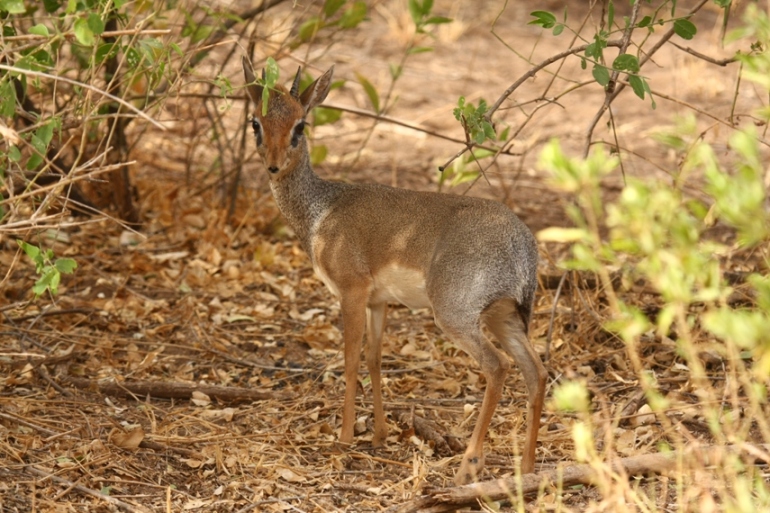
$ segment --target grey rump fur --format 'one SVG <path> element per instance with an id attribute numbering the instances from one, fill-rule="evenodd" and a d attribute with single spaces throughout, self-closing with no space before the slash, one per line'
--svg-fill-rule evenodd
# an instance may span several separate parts
<path id="1" fill-rule="evenodd" d="M 483 466 L 483 441 L 499 398 L 510 363 L 482 333 L 481 322 L 485 323 L 505 351 L 517 361 L 527 384 L 529 396 L 528 427 L 522 461 L 522 472 L 533 472 L 536 441 L 544 395 L 546 373 L 527 336 L 537 281 L 538 250 L 532 233 L 516 215 L 499 202 L 464 196 L 414 191 L 373 184 L 352 184 L 323 180 L 312 169 L 303 132 L 305 116 L 325 99 L 330 87 L 333 67 L 298 95 L 299 71 L 290 92 L 281 86 L 269 92 L 267 114 L 262 116 L 262 87 L 256 84 L 250 63 L 244 58 L 244 71 L 250 97 L 255 105 L 252 123 L 259 153 L 269 172 L 271 189 L 280 210 L 295 232 L 319 276 L 340 301 L 344 330 L 346 391 L 340 443 L 352 444 L 357 376 L 364 328 L 368 329 L 367 365 L 371 376 L 375 419 L 374 446 L 382 445 L 388 431 L 382 409 L 380 374 L 382 333 L 388 303 L 400 303 L 412 308 L 432 307 L 436 323 L 458 347 L 476 359 L 488 381 L 477 423 L 455 480 L 459 485 L 475 480 Z"/>

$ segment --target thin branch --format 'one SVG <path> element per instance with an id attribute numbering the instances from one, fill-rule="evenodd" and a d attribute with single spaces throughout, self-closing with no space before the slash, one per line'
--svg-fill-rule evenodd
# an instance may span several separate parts
<path id="1" fill-rule="evenodd" d="M 606 97 L 604 102 L 590 122 L 587 128 L 585 136 L 584 156 L 587 156 L 591 143 L 592 134 L 596 126 L 608 107 L 614 100 L 625 88 L 626 84 L 622 83 L 608 96 Z M 676 33 L 673 25 L 661 38 L 641 59 L 639 64 L 640 70 L 644 65 L 661 47 L 668 42 L 671 37 Z M 700 0 L 700 2 L 684 16 L 686 18 L 692 16 L 706 4 L 710 0 Z"/>
<path id="2" fill-rule="evenodd" d="M 190 59 L 188 66 L 192 68 L 198 65 L 208 54 L 207 48 L 213 47 L 227 35 L 227 31 L 240 22 L 249 20 L 254 17 L 285 1 L 286 0 L 263 0 L 259 6 L 245 11 L 230 18 L 225 21 L 222 29 L 214 32 L 206 41 L 204 48 L 199 51 L 194 57 Z"/>
<path id="3" fill-rule="evenodd" d="M 533 77 L 541 70 L 551 64 L 567 57 L 573 55 L 583 52 L 591 45 L 585 44 L 564 51 L 549 58 L 529 70 L 504 91 L 504 93 L 492 105 L 487 112 L 485 116 L 488 121 L 491 121 L 491 116 L 512 93 L 527 80 Z M 607 47 L 620 47 L 624 43 L 620 40 L 607 41 Z"/>
<path id="4" fill-rule="evenodd" d="M 701 53 L 689 47 L 684 47 L 680 45 L 675 42 L 671 41 L 670 44 L 680 50 L 690 54 L 696 57 L 712 64 L 720 66 L 725 67 L 729 64 L 733 63 L 737 61 L 737 57 L 734 56 L 729 58 L 721 59 L 716 59 Z"/>
<path id="5" fill-rule="evenodd" d="M 102 173 L 113 171 L 122 167 L 135 164 L 137 161 L 130 161 L 110 165 L 95 169 L 90 170 L 87 175 L 77 175 L 73 173 L 65 178 L 49 185 L 40 187 L 17 195 L 12 196 L 0 201 L 0 206 L 6 204 L 18 201 L 27 197 L 38 195 L 42 193 L 86 179 Z M 2 226 L 4 227 L 11 226 L 11 222 Z"/>
<path id="6" fill-rule="evenodd" d="M 432 490 L 427 494 L 402 504 L 393 505 L 385 511 L 391 513 L 433 512 L 454 511 L 463 507 L 476 505 L 479 500 L 498 501 L 536 492 L 544 487 L 565 487 L 579 484 L 594 485 L 597 480 L 607 479 L 605 473 L 612 473 L 627 479 L 627 477 L 652 473 L 659 474 L 675 470 L 679 464 L 678 457 L 682 457 L 683 461 L 697 461 L 707 465 L 724 465 L 726 457 L 731 454 L 741 457 L 748 464 L 752 464 L 756 461 L 768 462 L 770 446 L 765 445 L 737 444 L 732 446 L 692 447 L 680 453 L 675 452 L 646 454 L 624 458 L 616 458 L 604 464 L 606 468 L 601 472 L 592 464 L 578 464 L 537 473 L 485 481 L 457 487 Z"/>
<path id="7" fill-rule="evenodd" d="M 631 37 L 636 24 L 636 20 L 641 6 L 642 0 L 636 0 L 634 4 L 630 19 L 625 29 L 622 39 L 623 43 L 620 48 L 619 55 L 625 54 L 631 42 Z M 607 86 L 607 90 L 605 98 L 606 102 L 615 87 L 620 71 L 618 70 L 613 70 L 610 80 Z M 610 107 L 608 103 L 606 107 Z"/>
<path id="8" fill-rule="evenodd" d="M 171 29 L 146 29 L 137 28 L 131 29 L 108 31 L 101 33 L 99 37 L 116 37 L 128 35 L 167 35 L 171 33 Z M 75 37 L 74 32 L 66 32 L 66 33 L 51 35 L 29 34 L 3 37 L 3 42 L 8 42 L 28 40 L 44 40 L 53 39 L 60 36 L 71 38 Z M 11 51 L 18 51 L 15 48 Z"/>
<path id="9" fill-rule="evenodd" d="M 117 102 L 135 113 L 158 128 L 165 131 L 166 127 L 161 124 L 145 113 L 135 107 L 130 103 L 103 90 L 91 85 L 61 76 L 57 76 L 46 73 L 0 64 L 0 70 L 5 70 L 11 72 L 68 83 L 91 91 Z"/>
<path id="10" fill-rule="evenodd" d="M 651 90 L 651 94 L 660 98 L 679 104 L 692 110 L 702 115 L 710 118 L 717 122 L 734 130 L 738 130 L 740 128 L 720 118 L 703 109 L 700 108 L 687 102 L 653 90 Z M 770 147 L 770 142 L 767 141 L 757 136 L 756 140 L 762 145 Z M 627 82 L 623 82 L 623 85 L 627 85 Z"/>
<path id="11" fill-rule="evenodd" d="M 413 130 L 435 137 L 456 143 L 465 145 L 466 141 L 462 140 L 436 132 L 423 128 L 395 118 L 378 114 L 374 112 L 352 107 L 324 103 L 322 107 L 371 118 L 401 126 Z M 492 151 L 497 151 L 497 149 L 483 146 L 475 145 L 475 147 Z M 501 152 L 506 155 L 517 156 L 515 152 Z"/>
<path id="12" fill-rule="evenodd" d="M 546 339 L 545 354 L 544 356 L 545 362 L 548 362 L 550 357 L 550 346 L 552 339 L 553 329 L 556 311 L 562 289 L 567 277 L 571 273 L 565 272 L 559 281 L 555 294 L 551 311 Z"/>

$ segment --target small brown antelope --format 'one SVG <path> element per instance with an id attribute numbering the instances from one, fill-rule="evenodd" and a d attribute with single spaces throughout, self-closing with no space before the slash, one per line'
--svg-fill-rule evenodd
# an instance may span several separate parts
<path id="1" fill-rule="evenodd" d="M 382 446 L 387 434 L 381 394 L 381 343 L 388 303 L 400 303 L 412 309 L 432 307 L 437 326 L 460 348 L 478 361 L 487 383 L 479 416 L 455 481 L 459 485 L 475 481 L 484 465 L 483 442 L 501 394 L 510 362 L 482 333 L 482 322 L 519 366 L 526 381 L 529 401 L 527 431 L 521 467 L 524 474 L 534 471 L 535 451 L 545 391 L 546 371 L 527 337 L 535 290 L 538 255 L 534 237 L 521 220 L 501 203 L 477 198 L 407 190 L 372 184 L 352 184 L 323 180 L 312 171 L 304 132 L 306 115 L 326 98 L 331 86 L 333 67 L 299 94 L 299 69 L 290 90 L 280 86 L 270 91 L 266 115 L 262 114 L 262 87 L 256 83 L 251 63 L 244 57 L 243 64 L 248 93 L 255 106 L 251 122 L 258 150 L 269 173 L 271 189 L 278 206 L 309 255 L 316 273 L 341 303 L 345 362 L 345 393 L 340 442 L 347 445 L 353 443 L 357 381 L 363 335 L 366 327 L 368 343 L 366 361 L 371 379 L 374 410 L 373 446 Z"/>

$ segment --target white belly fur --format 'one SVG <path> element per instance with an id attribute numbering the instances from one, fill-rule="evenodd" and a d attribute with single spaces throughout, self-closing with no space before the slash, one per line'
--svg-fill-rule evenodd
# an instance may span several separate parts
<path id="1" fill-rule="evenodd" d="M 374 288 L 369 302 L 373 304 L 385 302 L 402 304 L 411 309 L 425 308 L 430 306 L 430 302 L 427 296 L 424 274 L 417 270 L 403 267 L 393 264 L 380 269 L 374 276 Z"/>

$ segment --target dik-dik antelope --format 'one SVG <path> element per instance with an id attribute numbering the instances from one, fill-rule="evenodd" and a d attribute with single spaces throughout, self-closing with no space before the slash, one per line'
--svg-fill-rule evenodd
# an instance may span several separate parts
<path id="1" fill-rule="evenodd" d="M 314 270 L 341 304 L 345 365 L 345 392 L 340 441 L 343 445 L 353 443 L 357 381 L 363 335 L 367 333 L 366 363 L 370 374 L 374 411 L 373 446 L 383 445 L 387 432 L 381 393 L 381 344 L 388 303 L 398 303 L 413 309 L 432 307 L 435 321 L 455 345 L 477 360 L 487 383 L 477 422 L 455 480 L 458 485 L 476 480 L 484 465 L 483 442 L 502 392 L 510 361 L 482 333 L 482 321 L 522 371 L 528 391 L 527 429 L 521 465 L 522 473 L 532 473 L 547 373 L 527 337 L 535 290 L 538 255 L 535 239 L 523 222 L 503 204 L 489 200 L 455 195 L 413 191 L 374 184 L 351 184 L 321 179 L 311 167 L 305 134 L 306 116 L 325 99 L 331 86 L 333 67 L 303 91 L 299 92 L 300 70 L 289 91 L 280 85 L 269 91 L 268 106 L 263 115 L 262 86 L 257 83 L 250 63 L 244 56 L 243 65 L 248 94 L 255 106 L 251 120 L 258 151 L 269 173 L 270 185 L 275 201 L 311 259 Z"/>

